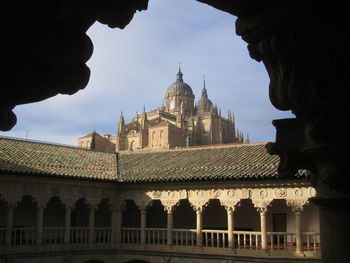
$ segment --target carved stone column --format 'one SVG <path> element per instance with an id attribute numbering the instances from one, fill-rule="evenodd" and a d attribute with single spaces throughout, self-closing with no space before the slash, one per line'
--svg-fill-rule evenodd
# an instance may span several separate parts
<path id="1" fill-rule="evenodd" d="M 137 198 L 133 199 L 137 207 L 139 208 L 140 212 L 140 244 L 144 245 L 145 243 L 146 245 L 146 232 L 147 220 L 146 222 L 147 216 L 147 208 L 151 201 L 151 200 L 145 197 L 147 196 L 142 193 L 138 193 L 135 195 L 133 195 Z"/>
<path id="2" fill-rule="evenodd" d="M 177 205 L 178 201 L 179 200 L 161 200 L 162 205 L 163 205 L 165 210 L 167 213 L 167 245 L 172 245 L 173 243 L 173 232 L 172 234 L 173 228 L 173 215 L 174 207 Z"/>
<path id="3" fill-rule="evenodd" d="M 267 234 L 267 218 L 266 220 L 267 214 L 267 210 L 272 200 L 252 200 L 252 201 L 254 205 L 257 209 L 260 214 L 261 228 L 261 248 L 262 250 L 266 250 L 268 249 Z"/>
<path id="4" fill-rule="evenodd" d="M 203 212 L 205 207 L 208 203 L 209 199 L 189 199 L 190 202 L 192 206 L 196 213 L 196 238 L 197 242 L 196 244 L 198 247 L 202 247 L 203 245 L 202 231 L 203 227 Z"/>
<path id="5" fill-rule="evenodd" d="M 303 250 L 302 237 L 302 224 L 301 217 L 304 206 L 308 204 L 310 202 L 307 200 L 288 200 L 287 198 L 286 203 L 287 205 L 291 207 L 292 211 L 293 212 L 295 216 L 296 238 L 296 254 L 299 255 L 303 256 L 304 255 L 302 251 Z"/>
<path id="6" fill-rule="evenodd" d="M 66 202 L 65 207 L 65 225 L 64 238 L 64 242 L 65 244 L 69 244 L 70 243 L 71 233 L 71 214 L 73 207 L 73 205 L 71 204 L 67 204 Z"/>
<path id="7" fill-rule="evenodd" d="M 95 241 L 95 213 L 97 206 L 93 205 L 89 205 L 89 229 L 88 242 L 90 243 L 94 243 Z"/>
<path id="8" fill-rule="evenodd" d="M 228 247 L 233 249 L 234 247 L 234 215 L 235 207 L 239 202 L 241 200 L 220 200 L 221 206 L 222 204 L 225 208 L 227 212 L 227 222 L 228 240 Z"/>
<path id="9" fill-rule="evenodd" d="M 37 206 L 37 221 L 36 225 L 37 229 L 36 244 L 42 244 L 43 236 L 43 227 L 44 211 L 46 207 L 46 203 L 38 203 Z"/>
<path id="10" fill-rule="evenodd" d="M 18 203 L 7 203 L 7 207 L 6 224 L 5 242 L 6 247 L 7 246 L 11 246 L 12 244 L 12 233 L 13 221 L 14 209 L 16 208 L 17 204 Z"/>
<path id="11" fill-rule="evenodd" d="M 121 231 L 122 215 L 122 211 L 121 204 L 113 204 L 111 208 L 111 225 L 112 231 L 111 238 L 111 242 L 119 244 L 121 241 Z"/>
<path id="12" fill-rule="evenodd" d="M 141 217 L 140 228 L 140 244 L 142 245 L 146 244 L 146 223 L 147 207 L 145 206 L 139 208 L 140 210 Z"/>

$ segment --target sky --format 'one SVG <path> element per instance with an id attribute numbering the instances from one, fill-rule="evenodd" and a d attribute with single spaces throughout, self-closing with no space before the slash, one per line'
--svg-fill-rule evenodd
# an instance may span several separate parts
<path id="1" fill-rule="evenodd" d="M 126 122 L 129 122 L 136 113 L 142 113 L 144 106 L 147 112 L 162 106 L 165 93 L 170 84 L 176 80 L 176 75 L 180 62 L 184 81 L 190 85 L 195 95 L 195 101 L 199 100 L 203 86 L 204 75 L 209 98 L 221 111 L 223 117 L 227 117 L 227 113 L 230 109 L 234 114 L 237 128 L 250 138 L 250 142 L 275 141 L 275 130 L 271 123 L 273 119 L 289 118 L 293 116 L 290 112 L 283 112 L 274 108 L 269 101 L 268 92 L 269 79 L 264 65 L 250 58 L 245 42 L 235 34 L 235 23 L 236 17 L 196 1 L 180 0 L 150 0 L 148 10 L 136 13 L 129 25 L 123 30 L 110 28 L 97 22 L 87 32 L 94 45 L 94 53 L 87 63 L 91 71 L 90 81 L 86 88 L 72 95 L 59 95 L 40 102 L 17 106 L 14 111 L 17 116 L 17 125 L 10 132 L 0 132 L 0 135 L 71 145 L 77 145 L 77 139 L 95 130 L 101 135 L 108 134 L 116 135 L 119 117 L 122 111 Z"/>

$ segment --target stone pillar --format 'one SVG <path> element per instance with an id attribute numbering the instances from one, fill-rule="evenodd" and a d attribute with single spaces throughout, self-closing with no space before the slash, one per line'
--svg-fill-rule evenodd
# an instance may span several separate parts
<path id="1" fill-rule="evenodd" d="M 202 231 L 203 227 L 203 220 L 202 222 L 203 214 L 203 209 L 197 209 L 196 212 L 196 227 L 197 245 L 198 247 L 202 247 L 203 245 Z"/>
<path id="2" fill-rule="evenodd" d="M 260 214 L 261 230 L 261 248 L 262 250 L 266 250 L 268 249 L 267 230 L 267 209 L 270 204 L 272 200 L 252 200 L 252 201 L 254 205 L 257 209 Z"/>
<path id="3" fill-rule="evenodd" d="M 299 256 L 304 256 L 303 250 L 302 237 L 302 222 L 301 217 L 304 206 L 308 204 L 309 203 L 308 199 L 303 199 L 305 200 L 286 200 L 286 204 L 291 207 L 293 214 L 294 212 L 295 218 L 295 227 L 296 227 L 295 231 L 296 235 L 296 255 Z"/>
<path id="4" fill-rule="evenodd" d="M 165 199 L 161 199 L 161 202 L 164 207 L 164 208 L 167 213 L 167 245 L 169 245 L 169 246 L 173 244 L 173 213 L 174 209 L 177 204 L 179 200 L 178 198 L 173 198 L 175 199 Z M 167 197 L 169 198 L 169 195 L 173 195 L 172 194 L 172 192 L 169 194 L 167 194 Z"/>
<path id="5" fill-rule="evenodd" d="M 94 243 L 95 241 L 95 216 L 96 206 L 93 205 L 89 205 L 89 229 L 88 242 L 90 243 Z"/>
<path id="6" fill-rule="evenodd" d="M 233 249 L 234 247 L 234 214 L 235 206 L 240 203 L 238 202 L 241 200 L 232 200 L 231 196 L 226 196 L 229 197 L 230 197 L 230 199 L 226 199 L 220 200 L 221 206 L 222 204 L 225 208 L 227 212 L 227 222 L 228 240 L 228 247 Z M 233 191 L 228 191 L 231 193 L 233 193 Z"/>
<path id="7" fill-rule="evenodd" d="M 111 225 L 112 231 L 111 238 L 111 242 L 119 244 L 121 241 L 121 232 L 122 210 L 120 206 L 121 205 L 113 205 L 113 207 L 111 209 Z"/>
<path id="8" fill-rule="evenodd" d="M 14 210 L 16 206 L 16 203 L 8 203 L 7 206 L 6 224 L 5 242 L 6 247 L 7 246 L 11 246 L 12 244 L 12 234 L 13 220 Z"/>
<path id="9" fill-rule="evenodd" d="M 38 204 L 37 207 L 37 221 L 36 225 L 37 229 L 36 244 L 42 244 L 43 236 L 43 224 L 44 214 L 44 210 L 46 206 L 47 205 L 42 204 Z"/>
<path id="10" fill-rule="evenodd" d="M 173 243 L 173 233 L 172 235 L 173 227 L 173 209 L 171 208 L 166 210 L 167 212 L 167 245 L 172 245 Z"/>
<path id="11" fill-rule="evenodd" d="M 296 252 L 298 253 L 302 252 L 302 230 L 301 215 L 301 211 L 296 211 L 294 212 L 295 216 L 296 232 Z"/>
<path id="12" fill-rule="evenodd" d="M 234 248 L 234 232 L 233 234 L 234 228 L 234 210 L 232 209 L 226 209 L 227 211 L 227 222 L 228 240 L 228 247 L 230 248 Z"/>
<path id="13" fill-rule="evenodd" d="M 189 200 L 189 201 L 193 208 L 196 213 L 196 228 L 197 246 L 202 248 L 203 244 L 202 232 L 203 226 L 203 220 L 202 222 L 204 208 L 205 208 L 209 201 L 209 197 L 203 197 L 204 195 L 203 191 L 199 190 L 200 191 L 194 191 L 191 193 L 190 191 Z"/>
<path id="14" fill-rule="evenodd" d="M 71 205 L 67 205 L 66 203 L 65 210 L 65 225 L 64 238 L 64 242 L 65 244 L 69 244 L 70 243 L 71 233 L 71 214 L 73 207 Z"/>
<path id="15" fill-rule="evenodd" d="M 140 244 L 142 244 L 142 245 L 146 243 L 146 218 L 147 208 L 145 205 L 144 207 L 140 207 L 141 220 L 140 225 Z"/>
<path id="16" fill-rule="evenodd" d="M 266 250 L 268 249 L 267 238 L 266 218 L 266 212 L 268 211 L 260 211 L 261 230 L 261 249 Z"/>

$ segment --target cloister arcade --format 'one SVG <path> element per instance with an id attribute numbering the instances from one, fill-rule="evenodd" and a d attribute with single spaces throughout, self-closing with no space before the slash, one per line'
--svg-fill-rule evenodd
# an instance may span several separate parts
<path id="1" fill-rule="evenodd" d="M 146 246 L 205 247 L 218 249 L 287 251 L 315 257 L 318 253 L 320 245 L 318 219 L 318 209 L 306 199 L 292 200 L 281 198 L 269 199 L 265 200 L 248 198 L 226 200 L 222 193 L 218 195 L 219 191 L 228 193 L 239 190 L 210 190 L 153 191 L 145 192 L 130 191 L 119 201 L 103 198 L 92 203 L 82 196 L 68 203 L 58 196 L 50 196 L 47 201 L 38 201 L 34 195 L 23 195 L 17 202 L 10 202 L 2 196 L 0 203 L 0 247 L 15 247 L 37 245 L 81 244 L 90 243 L 117 244 L 124 247 L 131 246 Z M 202 198 L 191 199 L 194 192 Z M 175 197 L 175 199 L 164 199 L 164 195 Z M 180 195 L 187 195 L 187 198 L 181 198 Z M 128 198 L 131 194 L 135 199 Z M 312 192 L 311 188 L 305 190 Z"/>

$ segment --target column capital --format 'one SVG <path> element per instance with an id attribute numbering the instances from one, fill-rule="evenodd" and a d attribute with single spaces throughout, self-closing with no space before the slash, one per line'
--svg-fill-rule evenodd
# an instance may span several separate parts
<path id="1" fill-rule="evenodd" d="M 209 200 L 189 200 L 190 203 L 193 208 L 197 214 L 200 213 L 202 213 L 207 205 L 208 205 Z"/>
<path id="2" fill-rule="evenodd" d="M 178 204 L 178 201 L 180 200 L 161 200 L 163 199 L 160 200 L 163 206 L 164 206 L 164 210 L 168 212 L 166 213 L 172 213 L 174 209 Z"/>
<path id="3" fill-rule="evenodd" d="M 60 197 L 61 200 L 64 205 L 65 203 L 65 209 L 73 209 L 78 199 L 72 198 L 68 198 Z"/>
<path id="4" fill-rule="evenodd" d="M 143 210 L 145 210 L 152 200 L 133 200 L 138 208 L 142 211 Z"/>
<path id="5" fill-rule="evenodd" d="M 273 200 L 269 200 L 263 199 L 265 200 L 260 200 L 252 199 L 252 202 L 254 206 L 260 214 L 265 214 L 267 211 L 269 205 L 270 207 L 270 205 L 272 201 Z"/>
<path id="6" fill-rule="evenodd" d="M 220 204 L 226 208 L 227 212 L 234 212 L 235 208 L 240 205 L 240 199 L 234 200 L 230 199 L 232 200 L 221 200 L 220 198 Z"/>
<path id="7" fill-rule="evenodd" d="M 304 206 L 309 204 L 309 200 L 307 199 L 286 199 L 286 202 L 287 206 L 291 207 L 292 212 L 295 213 L 301 213 L 303 211 L 304 207 Z"/>

